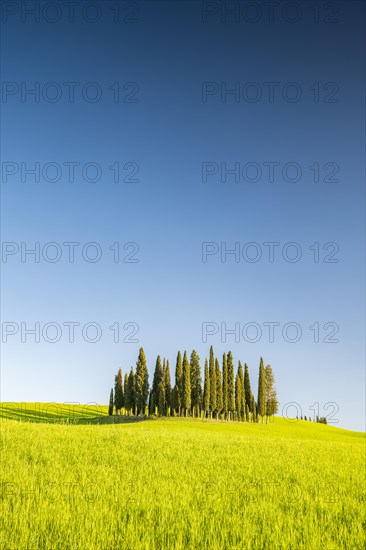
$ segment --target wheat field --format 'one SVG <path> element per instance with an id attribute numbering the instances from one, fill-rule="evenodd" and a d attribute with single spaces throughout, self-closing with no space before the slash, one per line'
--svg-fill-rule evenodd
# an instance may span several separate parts
<path id="1" fill-rule="evenodd" d="M 260 549 L 363 549 L 365 544 L 365 438 L 363 433 L 353 432 L 311 422 L 299 421 L 293 422 L 277 417 L 268 425 L 172 418 L 137 421 L 107 416 L 107 407 L 29 404 L 2 404 L 0 411 L 1 425 L 1 515 L 0 548 L 8 550 L 43 549 L 113 550 Z"/>

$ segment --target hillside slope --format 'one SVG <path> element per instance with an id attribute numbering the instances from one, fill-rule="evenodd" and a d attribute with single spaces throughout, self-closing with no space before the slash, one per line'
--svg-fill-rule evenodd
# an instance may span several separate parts
<path id="1" fill-rule="evenodd" d="M 304 421 L 292 423 L 280 418 L 268 425 L 177 419 L 165 419 L 116 425 L 78 425 L 41 422 L 36 410 L 28 404 L 30 423 L 6 419 L 17 416 L 15 409 L 4 405 L 1 410 L 2 489 L 0 546 L 9 549 L 22 548 L 104 550 L 119 548 L 135 550 L 164 548 L 175 549 L 263 549 L 315 549 L 363 548 L 365 540 L 364 494 L 365 442 L 364 434 Z M 96 415 L 93 409 L 87 419 L 104 419 L 107 413 Z M 80 415 L 84 420 L 87 412 L 79 410 Z M 57 420 L 57 414 L 47 420 Z"/>

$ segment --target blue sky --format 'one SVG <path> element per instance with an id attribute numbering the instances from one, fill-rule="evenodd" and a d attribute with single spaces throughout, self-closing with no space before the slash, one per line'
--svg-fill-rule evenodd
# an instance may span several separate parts
<path id="1" fill-rule="evenodd" d="M 202 363 L 212 343 L 218 356 L 230 348 L 236 361 L 248 362 L 255 389 L 260 355 L 274 368 L 281 406 L 296 401 L 306 415 L 315 401 L 324 415 L 326 403 L 337 403 L 339 426 L 364 430 L 364 219 L 364 5 L 360 2 L 339 2 L 334 14 L 321 2 L 318 24 L 307 2 L 297 2 L 298 12 L 276 10 L 272 23 L 261 2 L 262 16 L 250 24 L 243 10 L 224 20 L 224 3 L 176 2 L 140 2 L 122 6 L 121 21 L 114 22 L 110 2 L 98 3 L 101 18 L 92 24 L 93 11 L 81 11 L 89 3 L 77 2 L 74 23 L 60 3 L 59 20 L 52 23 L 53 12 L 42 12 L 38 23 L 16 3 L 17 12 L 3 14 L 2 55 L 3 78 L 2 101 L 2 323 L 3 335 L 1 381 L 1 400 L 106 403 L 116 370 L 134 365 L 140 345 L 145 348 L 151 376 L 157 354 L 166 355 L 173 368 L 177 350 L 198 350 Z M 217 253 L 202 261 L 202 242 L 240 249 L 240 260 Z M 222 174 L 221 165 L 229 169 L 236 167 L 262 171 L 257 182 Z M 81 329 L 91 321 L 101 328 L 99 341 L 86 342 Z M 282 331 L 286 323 L 296 323 L 302 334 L 297 342 L 286 341 Z M 281 252 L 294 241 L 303 255 L 297 263 L 284 259 Z M 243 328 L 250 322 L 263 331 L 257 343 L 243 337 Z M 255 263 L 246 260 L 246 243 L 254 243 L 263 256 Z M 239 341 L 229 334 L 225 343 L 220 324 L 229 329 L 239 322 Z M 216 323 L 219 332 L 202 340 L 202 324 Z M 50 343 L 56 332 L 41 332 L 49 322 L 61 326 L 60 340 Z M 133 182 L 113 182 L 115 163 L 119 163 L 121 180 L 134 171 Z M 22 244 L 30 250 L 40 243 L 40 262 L 31 255 L 21 256 Z M 40 324 L 40 343 L 21 326 Z M 219 171 L 202 182 L 202 169 L 205 162 Z M 273 263 L 268 260 L 268 242 L 278 242 Z M 268 322 L 278 323 L 273 343 L 268 340 Z M 119 322 L 122 337 L 116 344 L 111 326 Z M 76 322 L 74 342 L 69 342 L 67 323 Z M 137 342 L 122 342 L 138 324 Z M 24 169 L 40 166 L 39 182 Z M 75 262 L 68 261 L 69 242 L 75 243 Z M 324 342 L 337 324 L 337 342 Z M 274 182 L 268 179 L 268 163 L 275 163 Z M 70 182 L 69 162 L 75 162 L 75 181 Z M 115 245 L 119 243 L 121 261 L 114 262 Z M 314 261 L 314 244 L 319 242 L 319 262 Z M 39 97 L 24 92 L 39 85 Z M 319 343 L 314 340 L 314 325 L 319 322 Z M 102 256 L 98 262 L 88 261 L 97 250 Z M 224 93 L 237 87 L 239 97 Z M 254 93 L 263 94 L 257 102 L 250 101 Z M 96 165 L 102 175 L 93 183 Z M 62 254 L 58 262 L 51 262 L 54 253 Z M 18 331 L 3 341 L 11 327 Z M 118 82 L 121 101 L 115 102 Z M 74 101 L 68 94 L 73 81 Z M 90 326 L 86 338 L 95 338 Z M 289 162 L 288 179 L 282 175 Z M 269 100 L 270 82 L 275 95 Z M 302 97 L 291 102 L 295 92 Z M 314 175 L 319 168 L 319 183 Z"/>

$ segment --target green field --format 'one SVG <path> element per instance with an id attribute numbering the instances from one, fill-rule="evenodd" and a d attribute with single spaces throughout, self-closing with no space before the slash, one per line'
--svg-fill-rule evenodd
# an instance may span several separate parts
<path id="1" fill-rule="evenodd" d="M 365 544 L 365 434 L 305 421 L 290 422 L 278 417 L 269 425 L 172 418 L 130 422 L 107 416 L 107 407 L 82 407 L 29 404 L 2 404 L 0 409 L 1 427 L 1 514 L 0 548 L 5 550 L 54 549 L 106 550 L 205 549 L 209 550 L 238 549 L 363 549 Z"/>

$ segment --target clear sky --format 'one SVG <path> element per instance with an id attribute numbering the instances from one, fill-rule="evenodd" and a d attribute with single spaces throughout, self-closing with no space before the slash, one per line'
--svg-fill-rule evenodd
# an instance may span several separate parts
<path id="1" fill-rule="evenodd" d="M 2 44 L 2 336 L 1 399 L 7 401 L 107 402 L 115 372 L 135 364 L 140 345 L 145 349 L 151 378 L 157 353 L 169 358 L 173 375 L 177 350 L 198 350 L 202 364 L 211 344 L 219 357 L 231 348 L 235 361 L 248 362 L 255 392 L 260 355 L 274 368 L 281 407 L 295 401 L 308 416 L 317 401 L 320 415 L 332 414 L 338 426 L 362 430 L 365 426 L 364 285 L 364 157 L 365 153 L 364 70 L 364 2 L 320 2 L 318 13 L 310 2 L 275 3 L 271 9 L 262 2 L 188 2 L 120 2 L 119 14 L 112 9 L 116 2 L 78 2 L 72 14 L 63 2 L 38 3 L 40 12 L 33 15 L 19 2 L 4 2 Z M 39 246 L 39 256 L 25 253 Z M 40 333 L 35 336 L 25 331 L 33 327 Z M 76 323 L 72 342 L 70 323 Z M 236 327 L 236 334 L 224 334 Z"/>

